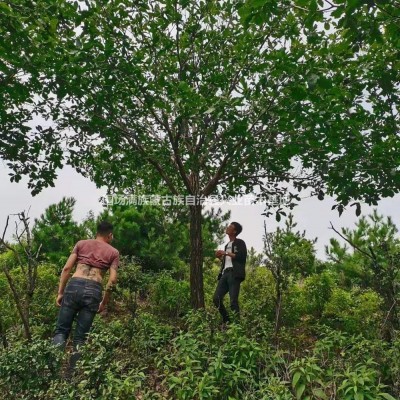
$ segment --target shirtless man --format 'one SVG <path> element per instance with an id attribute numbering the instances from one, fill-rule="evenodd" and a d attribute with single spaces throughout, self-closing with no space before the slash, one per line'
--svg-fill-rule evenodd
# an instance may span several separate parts
<path id="1" fill-rule="evenodd" d="M 60 309 L 53 343 L 64 349 L 68 337 L 70 333 L 73 322 L 76 318 L 76 327 L 73 340 L 73 353 L 71 357 L 68 374 L 72 373 L 80 356 L 78 349 L 85 341 L 93 322 L 96 313 L 104 310 L 110 298 L 110 294 L 116 283 L 119 260 L 119 252 L 110 245 L 113 238 L 113 225 L 107 222 L 101 222 L 97 228 L 96 239 L 82 240 L 76 244 L 63 269 L 61 274 L 56 304 Z M 109 269 L 109 279 L 102 297 L 102 280 Z M 76 270 L 70 280 L 70 274 L 76 263 Z"/>

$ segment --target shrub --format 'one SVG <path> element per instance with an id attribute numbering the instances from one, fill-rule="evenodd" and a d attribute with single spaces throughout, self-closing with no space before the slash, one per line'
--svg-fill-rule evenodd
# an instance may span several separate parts
<path id="1" fill-rule="evenodd" d="M 389 381 L 392 385 L 394 393 L 397 395 L 397 398 L 400 398 L 400 339 L 399 332 L 397 332 L 397 336 L 389 346 L 388 345 L 389 349 L 385 353 L 386 357 L 385 364 L 387 365 L 387 369 L 388 377 Z"/>
<path id="2" fill-rule="evenodd" d="M 258 385 L 254 385 L 254 388 L 250 387 L 248 391 L 244 395 L 242 399 L 245 400 L 292 400 L 293 396 L 288 387 L 287 382 L 283 381 L 279 378 L 274 376 L 266 376 L 259 380 Z"/>
<path id="3" fill-rule="evenodd" d="M 282 319 L 285 326 L 294 326 L 301 321 L 309 321 L 308 324 L 315 322 L 320 318 L 335 286 L 335 280 L 330 272 L 325 271 L 321 273 L 312 275 L 299 282 L 295 282 L 290 285 L 284 297 L 283 308 L 283 314 Z"/>
<path id="4" fill-rule="evenodd" d="M 51 381 L 57 377 L 59 370 L 61 357 L 59 352 L 49 341 L 35 338 L 30 342 L 22 342 L 18 343 L 12 348 L 0 352 L 0 398 L 7 399 L 11 398 L 31 400 L 36 399 L 42 399 L 49 386 Z"/>
<path id="5" fill-rule="evenodd" d="M 127 331 L 126 333 L 129 338 L 129 350 L 138 364 L 143 365 L 143 361 L 150 362 L 149 357 L 153 355 L 161 347 L 167 343 L 171 339 L 172 333 L 172 327 L 162 323 L 153 315 L 148 313 L 142 312 L 135 319 L 131 319 L 127 324 Z"/>
<path id="6" fill-rule="evenodd" d="M 189 282 L 185 281 L 178 281 L 172 278 L 169 272 L 162 272 L 155 278 L 155 282 L 151 284 L 150 297 L 151 302 L 156 312 L 164 317 L 176 318 L 185 314 L 190 308 L 190 291 Z"/>
<path id="7" fill-rule="evenodd" d="M 304 282 L 304 291 L 307 301 L 307 308 L 306 310 L 307 314 L 312 315 L 315 319 L 319 319 L 321 317 L 325 307 L 325 305 L 329 300 L 331 296 L 332 292 L 335 287 L 335 282 L 334 278 L 331 273 L 326 271 L 319 274 L 315 274 L 311 276 L 306 278 Z"/>
<path id="8" fill-rule="evenodd" d="M 40 264 L 38 267 L 38 276 L 36 289 L 32 300 L 31 311 L 31 323 L 33 328 L 36 332 L 40 331 L 42 337 L 47 337 L 54 331 L 58 310 L 55 303 L 59 277 L 56 275 L 55 266 L 47 264 Z"/>
<path id="9" fill-rule="evenodd" d="M 132 256 L 131 258 L 125 257 L 121 257 L 121 265 L 118 274 L 118 279 L 117 292 L 114 300 L 121 297 L 132 317 L 136 316 L 138 305 L 138 297 L 142 294 L 146 292 L 152 275 L 143 273 L 142 268 Z"/>
<path id="10" fill-rule="evenodd" d="M 379 381 L 379 374 L 376 368 L 376 363 L 369 359 L 366 364 L 358 364 L 346 369 L 345 373 L 338 375 L 341 379 L 338 389 L 338 398 L 345 400 L 361 399 L 376 400 L 381 399 L 394 400 L 396 399 L 384 391 L 387 386 L 382 384 Z"/>
<path id="11" fill-rule="evenodd" d="M 242 396 L 248 386 L 256 375 L 262 351 L 259 345 L 253 340 L 246 336 L 242 327 L 236 324 L 231 324 L 226 332 L 215 331 L 207 327 L 206 319 L 203 313 L 192 313 L 189 323 L 189 331 L 185 332 L 181 331 L 171 342 L 170 346 L 159 356 L 157 364 L 164 377 L 164 382 L 169 392 L 169 397 L 180 400 L 193 399 L 227 399 L 231 396 Z M 199 327 L 195 326 L 197 320 Z"/>
<path id="12" fill-rule="evenodd" d="M 344 330 L 351 334 L 360 333 L 368 337 L 376 337 L 378 333 L 377 328 L 382 317 L 380 310 L 382 301 L 377 293 L 370 289 L 363 291 L 356 289 L 348 291 L 339 288 L 335 288 L 332 292 L 331 298 L 325 306 L 323 314 L 323 321 L 327 324 L 336 328 Z"/>
<path id="13" fill-rule="evenodd" d="M 248 272 L 245 280 L 241 285 L 241 293 L 240 302 L 243 316 L 251 320 L 260 316 L 264 316 L 268 319 L 273 320 L 275 310 L 274 306 L 275 292 L 275 284 L 271 273 L 266 267 L 258 267 Z"/>

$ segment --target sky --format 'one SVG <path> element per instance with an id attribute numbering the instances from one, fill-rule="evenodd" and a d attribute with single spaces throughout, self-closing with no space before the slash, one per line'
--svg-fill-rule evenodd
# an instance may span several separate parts
<path id="1" fill-rule="evenodd" d="M 27 179 L 23 178 L 19 183 L 10 182 L 6 165 L 0 161 L 0 232 L 2 233 L 6 224 L 7 215 L 29 210 L 32 225 L 34 218 L 38 218 L 50 204 L 57 203 L 64 197 L 73 197 L 77 200 L 74 215 L 75 220 L 80 221 L 92 210 L 96 214 L 100 213 L 103 208 L 100 198 L 106 194 L 106 188 L 97 188 L 94 183 L 75 172 L 72 167 L 66 166 L 60 171 L 54 187 L 46 188 L 39 194 L 32 197 L 27 186 Z M 294 221 L 298 224 L 297 229 L 301 231 L 305 230 L 307 238 L 312 239 L 317 238 L 316 248 L 318 258 L 325 259 L 325 245 L 329 245 L 329 239 L 333 237 L 340 239 L 330 228 L 330 221 L 337 230 L 343 227 L 354 228 L 358 218 L 355 214 L 355 207 L 348 207 L 339 218 L 337 211 L 330 209 L 334 203 L 332 198 L 326 196 L 323 202 L 314 197 L 303 199 L 298 206 L 293 209 Z M 284 227 L 284 217 L 280 223 L 276 222 L 274 216 L 267 218 L 261 215 L 264 211 L 264 205 L 230 205 L 226 204 L 219 206 L 225 211 L 231 210 L 231 221 L 236 221 L 242 224 L 243 230 L 240 236 L 246 243 L 248 248 L 253 247 L 260 253 L 263 248 L 264 222 L 265 220 L 268 232 L 274 231 L 278 226 Z M 392 217 L 394 223 L 400 228 L 400 194 L 395 197 L 381 200 L 376 208 L 380 214 Z M 9 226 L 6 238 L 10 239 L 15 230 L 15 225 L 13 221 Z M 362 204 L 362 216 L 372 212 L 373 208 Z"/>

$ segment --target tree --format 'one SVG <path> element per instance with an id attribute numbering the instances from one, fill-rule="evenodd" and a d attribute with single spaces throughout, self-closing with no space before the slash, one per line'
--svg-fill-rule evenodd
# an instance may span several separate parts
<path id="1" fill-rule="evenodd" d="M 385 219 L 374 210 L 372 214 L 359 220 L 354 230 L 342 228 L 341 233 L 332 228 L 353 248 L 352 253 L 347 245 L 341 246 L 336 239 L 331 239 L 331 246 L 326 247 L 327 255 L 334 263 L 337 270 L 344 272 L 345 276 L 350 279 L 352 285 L 367 288 L 371 287 L 383 298 L 383 311 L 387 314 L 381 330 L 383 337 L 389 340 L 393 339 L 395 330 L 399 330 L 399 308 L 398 304 L 399 298 L 400 260 L 400 240 L 397 236 L 398 230 L 390 217 Z"/>
<path id="2" fill-rule="evenodd" d="M 191 273 L 191 299 L 193 307 L 202 307 L 204 303 L 202 273 L 202 197 L 213 194 L 234 195 L 256 191 L 264 196 L 287 193 L 287 181 L 299 190 L 310 186 L 321 200 L 326 192 L 336 197 L 339 213 L 351 200 L 356 200 L 359 214 L 361 200 L 375 204 L 379 198 L 393 195 L 400 187 L 399 164 L 398 117 L 397 110 L 399 90 L 393 41 L 361 42 L 357 48 L 341 37 L 352 29 L 333 20 L 324 27 L 314 21 L 322 21 L 316 0 L 304 0 L 272 2 L 218 2 L 209 0 L 196 2 L 174 0 L 133 2 L 126 0 L 111 2 L 89 0 L 83 5 L 77 2 L 63 6 L 56 29 L 58 39 L 53 50 L 48 53 L 43 71 L 49 81 L 44 91 L 55 93 L 58 99 L 48 103 L 49 115 L 55 121 L 54 134 L 49 135 L 49 143 L 58 142 L 63 131 L 68 151 L 64 160 L 100 185 L 107 185 L 111 191 L 130 193 L 137 189 L 149 192 L 165 187 L 172 195 L 194 196 L 187 204 L 190 213 Z M 289 200 L 299 199 L 297 193 L 290 193 Z M 255 16 L 261 3 L 262 17 Z M 302 168 L 293 170 L 294 162 Z M 278 208 L 277 219 L 284 212 Z"/>
<path id="3" fill-rule="evenodd" d="M 175 206 L 148 205 L 126 206 L 120 205 L 115 205 L 98 216 L 97 220 L 108 220 L 114 224 L 115 245 L 122 255 L 132 257 L 142 266 L 144 271 L 157 271 L 165 269 L 174 269 L 180 264 L 189 262 L 189 223 L 188 214 Z M 214 257 L 215 248 L 221 241 L 223 233 L 223 225 L 229 217 L 230 213 L 222 213 L 221 209 L 217 210 L 212 209 L 202 215 L 202 224 L 203 230 L 202 235 L 204 243 L 204 254 L 209 257 Z"/>
<path id="4" fill-rule="evenodd" d="M 264 252 L 266 256 L 265 265 L 271 272 L 275 282 L 275 335 L 277 335 L 281 327 L 281 318 L 284 293 L 290 282 L 290 277 L 296 276 L 297 278 L 309 275 L 314 272 L 315 258 L 315 250 L 313 246 L 317 239 L 311 241 L 305 238 L 305 230 L 303 233 L 293 231 L 297 224 L 294 223 L 292 214 L 289 214 L 285 229 L 278 228 L 275 232 L 267 232 L 265 225 L 264 246 Z"/>
<path id="5" fill-rule="evenodd" d="M 5 275 L 17 310 L 22 322 L 24 331 L 24 335 L 27 340 L 31 340 L 32 336 L 31 334 L 30 321 L 31 305 L 37 284 L 38 268 L 38 258 L 40 250 L 40 245 L 38 249 L 34 244 L 29 224 L 29 218 L 24 211 L 17 214 L 22 230 L 16 222 L 15 236 L 17 243 L 13 245 L 5 241 L 5 236 L 9 224 L 10 216 L 8 216 L 2 236 L 0 239 L 0 248 L 3 252 L 0 255 L 0 266 L 2 271 Z M 20 272 L 21 278 L 21 285 L 17 283 L 19 279 L 12 275 L 12 270 Z"/>
<path id="6" fill-rule="evenodd" d="M 83 227 L 73 220 L 73 213 L 76 200 L 71 197 L 68 198 L 64 197 L 59 203 L 50 205 L 40 217 L 34 221 L 34 225 L 32 229 L 32 233 L 34 241 L 38 246 L 41 246 L 41 256 L 49 261 L 60 266 L 64 264 L 75 243 L 79 240 L 85 239 L 90 237 Z"/>
<path id="7" fill-rule="evenodd" d="M 248 250 L 247 259 L 247 267 L 251 269 L 254 269 L 262 265 L 263 255 L 262 253 L 257 253 L 253 246 Z"/>

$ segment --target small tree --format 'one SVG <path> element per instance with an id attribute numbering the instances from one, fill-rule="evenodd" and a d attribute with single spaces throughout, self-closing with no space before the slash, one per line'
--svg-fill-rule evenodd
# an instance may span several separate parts
<path id="1" fill-rule="evenodd" d="M 145 271 L 155 271 L 165 269 L 172 269 L 182 263 L 188 263 L 190 259 L 190 254 L 188 250 L 190 246 L 189 219 L 187 213 L 179 207 L 175 206 L 149 205 L 140 205 L 132 206 L 114 205 L 113 207 L 105 211 L 97 217 L 97 220 L 106 219 L 114 223 L 114 243 L 122 255 L 135 257 Z M 223 213 L 220 209 L 216 210 L 212 209 L 202 215 L 202 231 L 204 246 L 204 255 L 214 258 L 214 250 L 221 240 L 224 231 L 223 226 L 231 213 Z"/>
<path id="2" fill-rule="evenodd" d="M 277 335 L 281 327 L 281 318 L 284 293 L 287 289 L 290 281 L 290 277 L 304 277 L 314 272 L 315 256 L 315 250 L 313 246 L 317 240 L 311 241 L 305 238 L 305 231 L 302 233 L 293 231 L 297 224 L 293 222 L 293 215 L 289 214 L 287 221 L 285 223 L 286 227 L 284 230 L 279 228 L 274 232 L 267 232 L 265 224 L 264 227 L 265 231 L 264 240 L 264 251 L 266 258 L 265 265 L 272 273 L 275 283 L 275 335 Z"/>
<path id="3" fill-rule="evenodd" d="M 257 253 L 257 251 L 253 248 L 255 247 L 250 247 L 249 251 L 248 249 L 247 260 L 247 267 L 251 269 L 254 269 L 262 265 L 263 255 L 262 253 Z"/>
<path id="4" fill-rule="evenodd" d="M 73 213 L 76 200 L 71 197 L 68 198 L 64 197 L 59 203 L 50 205 L 40 217 L 34 221 L 32 232 L 33 242 L 41 245 L 41 256 L 51 262 L 60 266 L 64 264 L 75 243 L 79 240 L 88 238 L 88 232 L 75 221 L 73 219 Z"/>
<path id="5" fill-rule="evenodd" d="M 30 309 L 34 293 L 36 288 L 37 278 L 38 258 L 40 251 L 40 247 L 35 247 L 33 242 L 29 224 L 29 217 L 23 212 L 17 214 L 19 220 L 22 225 L 22 230 L 19 230 L 19 226 L 16 222 L 16 227 L 15 236 L 17 240 L 17 244 L 12 245 L 5 241 L 5 235 L 7 231 L 10 216 L 7 217 L 6 224 L 0 242 L 0 248 L 9 250 L 0 255 L 0 266 L 7 279 L 17 310 L 23 324 L 25 338 L 31 341 L 30 318 Z M 22 284 L 18 285 L 13 274 L 19 268 L 22 275 Z"/>
<path id="6" fill-rule="evenodd" d="M 340 245 L 335 239 L 331 239 L 331 245 L 326 247 L 327 254 L 338 270 L 345 273 L 353 285 L 360 285 L 366 288 L 371 287 L 383 298 L 383 305 L 386 316 L 381 330 L 384 337 L 389 340 L 393 339 L 395 330 L 400 329 L 399 318 L 399 307 L 400 257 L 400 240 L 397 236 L 398 229 L 390 217 L 385 218 L 375 210 L 367 217 L 363 217 L 358 221 L 354 230 L 342 228 L 341 233 L 332 226 L 333 230 L 353 248 L 352 253 L 347 245 Z"/>

